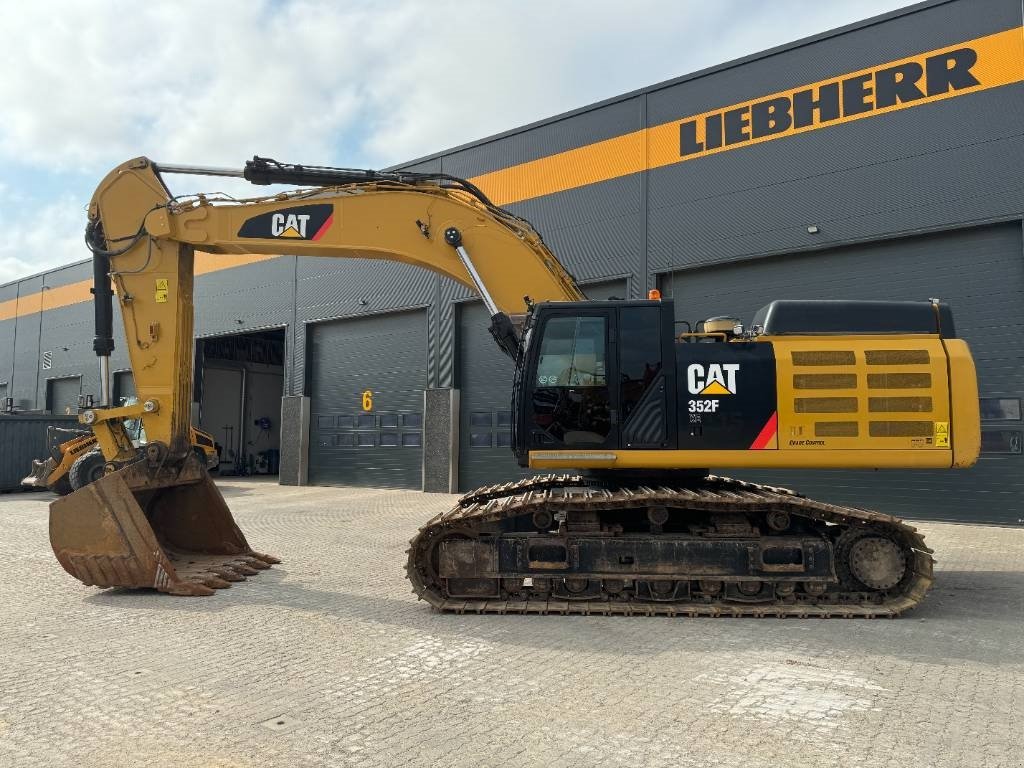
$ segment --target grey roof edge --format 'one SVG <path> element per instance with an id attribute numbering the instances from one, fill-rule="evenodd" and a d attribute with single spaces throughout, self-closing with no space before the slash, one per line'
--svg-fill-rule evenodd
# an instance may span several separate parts
<path id="1" fill-rule="evenodd" d="M 23 282 L 50 275 L 65 269 L 81 265 L 92 262 L 91 258 L 83 259 L 59 265 L 12 280 L 5 283 L 0 283 L 0 288 L 4 288 L 22 283 Z M 46 286 L 49 287 L 61 287 L 59 286 Z"/>
<path id="2" fill-rule="evenodd" d="M 529 130 L 548 125 L 608 106 L 734 68 L 846 34 L 863 29 L 898 18 L 952 3 L 959 0 L 925 0 L 859 21 L 825 31 L 787 43 L 647 86 L 529 123 L 486 137 L 390 166 L 384 170 L 394 170 L 437 159 L 464 150 L 485 145 Z"/>

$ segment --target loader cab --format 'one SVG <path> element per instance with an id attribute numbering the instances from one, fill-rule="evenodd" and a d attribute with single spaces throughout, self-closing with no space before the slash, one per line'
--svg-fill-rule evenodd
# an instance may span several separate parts
<path id="1" fill-rule="evenodd" d="M 524 340 L 524 348 L 514 390 L 515 437 L 514 444 L 518 462 L 526 467 L 530 450 L 660 449 L 675 444 L 675 366 L 673 346 L 673 305 L 671 301 L 594 301 L 535 305 Z"/>

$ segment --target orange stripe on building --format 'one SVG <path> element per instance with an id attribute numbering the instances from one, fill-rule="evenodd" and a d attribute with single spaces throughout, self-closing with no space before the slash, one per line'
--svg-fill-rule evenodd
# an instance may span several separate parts
<path id="1" fill-rule="evenodd" d="M 92 279 L 41 290 L 18 298 L 0 302 L 0 321 L 35 314 L 39 312 L 91 301 Z M 219 255 L 196 251 L 195 256 L 194 274 L 198 276 L 275 259 L 281 257 L 272 255 L 243 254 Z"/>
<path id="2" fill-rule="evenodd" d="M 961 96 L 1014 83 L 1024 81 L 1024 26 L 1012 29 L 785 90 L 675 120 L 480 175 L 470 179 L 500 205 L 519 202 L 749 146 Z M 751 136 L 750 111 L 754 105 L 777 99 L 793 101 L 794 94 L 810 91 L 817 96 L 821 89 L 903 65 L 925 66 L 929 58 L 969 48 L 977 57 L 969 71 L 978 84 L 902 101 L 851 115 L 845 103 L 841 115 L 833 119 L 819 119 L 807 125 L 787 127 L 761 136 Z M 83 281 L 0 303 L 0 320 L 36 313 L 42 308 L 49 310 L 90 300 L 91 281 Z M 732 143 L 711 141 L 701 132 L 707 121 L 730 113 L 746 115 L 748 136 Z M 196 252 L 196 276 L 277 258 L 263 255 L 214 255 Z M 681 125 L 696 123 L 694 136 L 702 145 L 702 149 L 684 154 L 681 147 Z"/>
<path id="3" fill-rule="evenodd" d="M 915 107 L 1018 82 L 1024 81 L 1024 28 L 1018 27 L 1001 32 L 866 68 L 685 117 L 610 139 L 477 176 L 471 179 L 499 205 L 509 204 L 586 185 L 688 161 L 765 142 Z M 808 91 L 818 94 L 821 88 L 873 74 L 881 70 L 915 64 L 924 67 L 927 59 L 967 48 L 974 52 L 978 58 L 969 71 L 978 84 L 870 109 L 856 114 L 849 114 L 848 105 L 842 105 L 843 114 L 835 119 L 817 120 L 809 125 L 789 128 L 763 135 L 683 155 L 681 151 L 680 125 L 693 122 L 702 127 L 708 118 L 730 112 L 746 113 L 748 124 L 751 105 L 776 99 L 793 99 L 793 94 Z"/>

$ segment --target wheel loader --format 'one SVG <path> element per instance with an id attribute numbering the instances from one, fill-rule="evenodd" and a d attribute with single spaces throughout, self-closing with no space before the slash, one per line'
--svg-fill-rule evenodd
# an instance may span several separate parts
<path id="1" fill-rule="evenodd" d="M 106 460 L 98 446 L 95 435 L 89 430 L 49 427 L 47 438 L 49 453 L 46 459 L 33 459 L 31 472 L 20 482 L 23 486 L 40 489 L 46 489 L 62 497 L 104 476 Z M 190 432 L 193 450 L 201 461 L 211 472 L 219 468 L 220 458 L 213 436 L 192 426 Z M 133 419 L 134 424 L 126 425 L 131 435 L 141 433 L 141 422 Z M 137 436 L 132 439 L 140 451 L 145 442 L 144 437 Z"/>
<path id="2" fill-rule="evenodd" d="M 279 561 L 251 549 L 189 442 L 191 380 L 194 252 L 386 259 L 428 268 L 476 291 L 490 315 L 490 334 L 514 362 L 512 444 L 518 463 L 541 472 L 534 478 L 477 489 L 422 526 L 410 542 L 406 572 L 415 593 L 437 610 L 459 612 L 661 615 L 874 617 L 898 615 L 921 601 L 933 580 L 931 552 L 916 529 L 885 513 L 812 500 L 792 491 L 718 476 L 710 468 L 956 468 L 972 466 L 979 454 L 980 428 L 976 372 L 967 344 L 956 336 L 951 309 L 940 301 L 773 300 L 746 324 L 727 315 L 679 325 L 675 305 L 654 291 L 644 300 L 591 301 L 527 221 L 495 205 L 472 183 L 446 174 L 372 171 L 284 164 L 258 156 L 238 170 L 162 164 L 138 157 L 111 171 L 90 203 L 86 239 L 94 258 L 96 337 L 103 403 L 109 402 L 109 354 L 113 347 L 111 283 L 116 286 L 139 402 L 133 406 L 87 408 L 79 418 L 96 434 L 108 474 L 51 505 L 50 537 L 61 566 L 87 585 L 151 588 L 177 595 L 205 595 Z M 256 184 L 292 184 L 295 191 L 243 200 L 216 195 L 171 196 L 161 173 L 243 177 Z M 149 440 L 141 459 L 124 432 L 123 418 L 142 418 Z"/>

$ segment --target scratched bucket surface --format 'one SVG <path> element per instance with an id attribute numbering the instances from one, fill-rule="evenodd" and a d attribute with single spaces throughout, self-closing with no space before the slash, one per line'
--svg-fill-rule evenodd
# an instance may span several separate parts
<path id="1" fill-rule="evenodd" d="M 102 587 L 150 588 L 176 595 L 209 595 L 281 561 L 252 550 L 234 520 L 220 492 L 198 461 L 190 457 L 181 472 L 160 482 L 148 476 L 145 467 L 138 463 L 107 475 L 84 488 L 50 503 L 49 533 L 52 549 L 63 568 L 82 583 Z"/>

